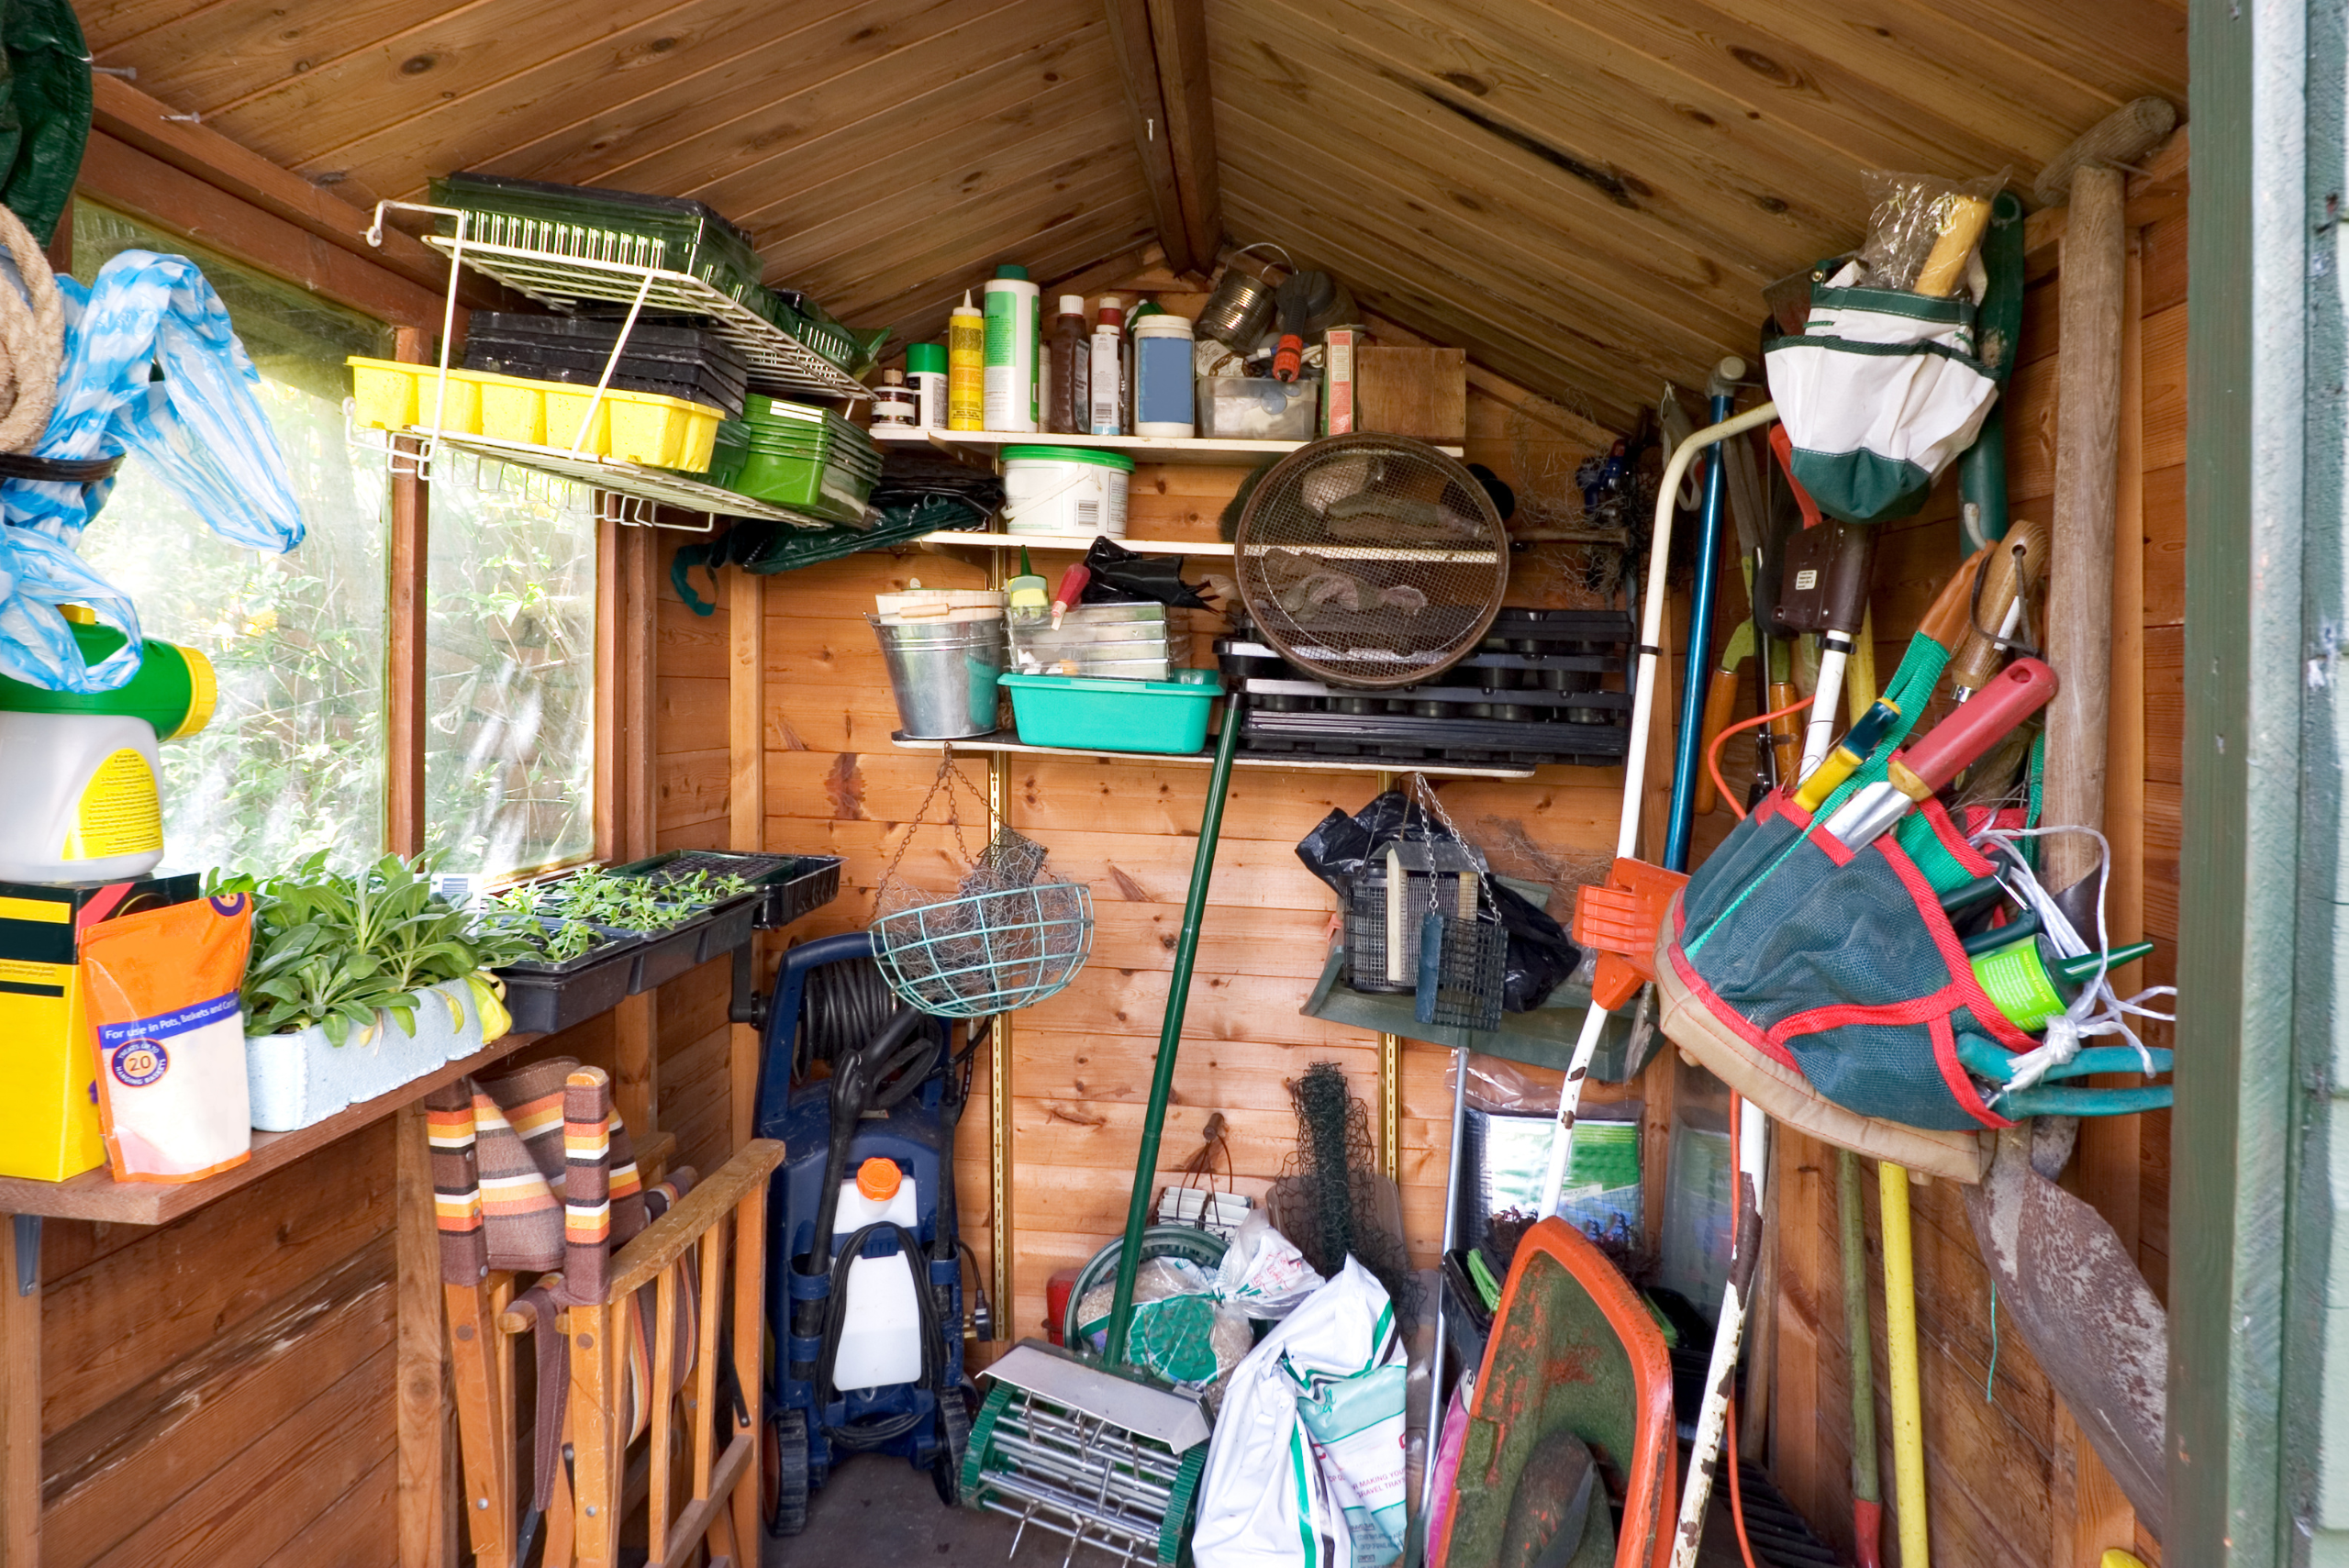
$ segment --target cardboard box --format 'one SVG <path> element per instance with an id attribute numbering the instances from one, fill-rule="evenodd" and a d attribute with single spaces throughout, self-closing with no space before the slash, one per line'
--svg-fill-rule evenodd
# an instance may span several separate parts
<path id="1" fill-rule="evenodd" d="M 1357 387 L 1358 355 L 1367 336 L 1360 327 L 1331 328 L 1325 336 L 1323 403 L 1320 433 L 1324 436 L 1346 434 L 1358 430 Z"/>
<path id="2" fill-rule="evenodd" d="M 1458 349 L 1385 347 L 1362 347 L 1356 350 L 1357 428 L 1410 437 L 1436 444 L 1457 445 L 1464 443 L 1467 426 L 1465 351 Z"/>
<path id="3" fill-rule="evenodd" d="M 79 936 L 92 926 L 122 915 L 190 901 L 200 895 L 200 876 L 187 873 L 160 878 L 86 884 L 0 884 L 0 1175 L 59 1182 L 106 1163 L 96 1100 L 95 1057 L 78 960 Z"/>

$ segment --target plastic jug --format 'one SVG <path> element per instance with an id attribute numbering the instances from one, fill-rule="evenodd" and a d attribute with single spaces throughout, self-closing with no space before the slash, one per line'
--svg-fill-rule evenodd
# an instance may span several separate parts
<path id="1" fill-rule="evenodd" d="M 891 1256 L 857 1258 L 850 1269 L 842 1300 L 832 1309 L 841 1317 L 832 1382 L 839 1390 L 857 1390 L 916 1382 L 921 1375 L 920 1303 L 913 1270 L 927 1273 L 927 1260 Z M 841 1184 L 833 1234 L 835 1252 L 865 1225 L 882 1221 L 915 1230 L 919 1208 L 916 1186 L 890 1159 L 875 1158 L 864 1161 L 854 1178 Z"/>
<path id="2" fill-rule="evenodd" d="M 139 877 L 155 867 L 164 854 L 156 742 L 200 731 L 212 717 L 216 689 L 210 663 L 198 651 L 149 639 L 139 673 L 121 689 L 92 695 L 56 692 L 0 676 L 0 881 L 72 883 Z M 72 633 L 90 662 L 110 655 L 124 644 L 120 632 L 94 623 L 85 609 L 65 606 Z"/>

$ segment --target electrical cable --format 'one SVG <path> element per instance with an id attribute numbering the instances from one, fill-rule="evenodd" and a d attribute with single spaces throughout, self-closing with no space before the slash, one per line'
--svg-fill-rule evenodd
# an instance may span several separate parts
<path id="1" fill-rule="evenodd" d="M 876 1231 L 893 1231 L 909 1272 L 913 1273 L 921 1344 L 921 1370 L 918 1385 L 941 1400 L 945 1393 L 939 1385 L 945 1359 L 942 1332 L 926 1275 L 926 1258 L 912 1230 L 886 1220 L 874 1220 L 854 1232 L 834 1259 L 830 1272 L 830 1301 L 844 1308 L 849 1275 L 867 1240 Z M 926 1418 L 926 1413 L 918 1410 L 860 1422 L 823 1422 L 824 1431 L 848 1448 L 872 1448 L 906 1434 Z M 818 1418 L 841 1392 L 832 1383 L 846 1311 L 829 1311 L 815 1379 Z"/>
<path id="2" fill-rule="evenodd" d="M 1753 728 L 1812 706 L 1812 698 L 1804 698 L 1793 704 L 1723 728 L 1716 736 L 1708 752 L 1707 764 L 1720 796 L 1728 805 L 1738 820 L 1743 821 L 1747 814 L 1728 788 L 1720 771 L 1720 758 L 1722 746 L 1733 735 L 1746 729 Z"/>
<path id="3" fill-rule="evenodd" d="M 833 1062 L 845 1051 L 852 1051 L 876 1036 L 885 1029 L 899 1005 L 874 961 L 865 957 L 819 965 L 807 976 L 793 1071 L 795 1080 L 805 1081 L 814 1061 Z"/>

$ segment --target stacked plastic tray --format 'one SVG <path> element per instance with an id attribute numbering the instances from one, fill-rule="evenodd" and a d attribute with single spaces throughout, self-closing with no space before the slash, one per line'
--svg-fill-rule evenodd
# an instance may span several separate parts
<path id="1" fill-rule="evenodd" d="M 744 495 L 851 524 L 863 521 L 869 499 L 881 473 L 883 453 L 868 433 L 830 410 L 753 394 L 748 398 L 744 415 L 749 452 L 729 486 Z"/>
<path id="2" fill-rule="evenodd" d="M 556 256 L 659 269 L 694 276 L 778 328 L 841 370 L 853 374 L 866 346 L 813 301 L 796 292 L 770 290 L 761 282 L 762 267 L 751 236 L 706 205 L 694 200 L 458 172 L 431 181 L 431 203 L 468 212 L 467 240 L 534 250 Z"/>
<path id="3" fill-rule="evenodd" d="M 1332 686 L 1304 674 L 1259 640 L 1244 616 L 1233 616 L 1233 635 L 1217 640 L 1216 651 L 1228 684 L 1248 694 L 1241 746 L 1250 754 L 1325 757 L 1411 764 L 1439 762 L 1468 766 L 1559 763 L 1618 765 L 1627 751 L 1631 697 L 1622 687 L 1633 623 L 1629 612 L 1503 608 L 1476 651 L 1432 683 L 1368 693 Z"/>
<path id="4" fill-rule="evenodd" d="M 464 361 L 467 369 L 549 381 L 593 385 L 603 377 L 622 323 L 551 316 L 474 312 L 466 340 Z M 720 335 L 702 328 L 639 323 L 632 328 L 608 384 L 711 406 L 736 418 L 741 415 L 748 388 L 748 370 L 739 353 Z"/>

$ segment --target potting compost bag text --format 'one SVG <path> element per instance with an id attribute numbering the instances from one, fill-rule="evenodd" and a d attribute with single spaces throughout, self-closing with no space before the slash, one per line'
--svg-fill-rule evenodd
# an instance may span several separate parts
<path id="1" fill-rule="evenodd" d="M 240 990 L 250 942 L 251 896 L 234 893 L 130 915 L 92 926 L 82 938 L 80 960 L 95 1040 L 101 1124 L 113 1175 L 118 1181 L 189 1182 L 240 1163 L 250 1158 L 250 1117 Z"/>
<path id="2" fill-rule="evenodd" d="M 1349 1257 L 1341 1271 L 1270 1331 L 1233 1373 L 1210 1442 L 1192 1547 L 1197 1568 L 1380 1568 L 1399 1557 L 1405 1527 L 1405 1352 L 1387 1293 L 1358 1260 Z"/>

